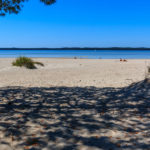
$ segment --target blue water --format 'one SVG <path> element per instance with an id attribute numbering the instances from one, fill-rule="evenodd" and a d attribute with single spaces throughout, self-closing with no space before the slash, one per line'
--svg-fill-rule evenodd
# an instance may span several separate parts
<path id="1" fill-rule="evenodd" d="M 21 56 L 34 57 L 41 57 L 58 58 L 73 58 L 75 57 L 80 58 L 97 59 L 117 59 L 121 58 L 126 59 L 150 59 L 150 50 L 0 50 L 0 57 L 3 58 L 12 58 Z"/>

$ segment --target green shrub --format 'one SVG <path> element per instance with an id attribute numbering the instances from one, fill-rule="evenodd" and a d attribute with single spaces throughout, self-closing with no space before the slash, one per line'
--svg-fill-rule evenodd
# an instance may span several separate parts
<path id="1" fill-rule="evenodd" d="M 42 66 L 44 66 L 44 64 L 40 62 L 34 62 L 31 58 L 25 57 L 20 57 L 16 59 L 12 64 L 13 66 L 24 67 L 25 67 L 29 69 L 36 69 L 35 63 L 36 64 Z"/>

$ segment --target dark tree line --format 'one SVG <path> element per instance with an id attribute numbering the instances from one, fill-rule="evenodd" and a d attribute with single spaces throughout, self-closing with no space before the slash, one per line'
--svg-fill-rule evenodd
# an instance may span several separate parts
<path id="1" fill-rule="evenodd" d="M 23 6 L 23 3 L 29 0 L 0 0 L 0 16 L 5 16 L 6 14 L 10 14 L 14 13 L 15 14 L 19 13 L 19 12 Z M 42 2 L 47 5 L 50 5 L 56 2 L 56 0 L 39 0 Z"/>

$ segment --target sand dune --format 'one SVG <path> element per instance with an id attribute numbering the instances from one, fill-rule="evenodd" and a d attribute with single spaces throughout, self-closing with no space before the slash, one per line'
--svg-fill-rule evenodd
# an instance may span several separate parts
<path id="1" fill-rule="evenodd" d="M 17 68 L 11 66 L 12 59 L 0 59 L 0 128 L 0 150 L 23 150 L 27 149 L 34 150 L 118 150 L 131 150 L 135 149 L 142 150 L 148 150 L 150 146 L 150 131 L 149 127 L 150 121 L 150 83 L 144 79 L 147 60 L 129 60 L 128 62 L 122 63 L 117 60 L 82 60 L 60 59 L 37 59 L 45 64 L 45 67 L 41 67 L 36 70 L 28 70 L 24 68 Z"/>

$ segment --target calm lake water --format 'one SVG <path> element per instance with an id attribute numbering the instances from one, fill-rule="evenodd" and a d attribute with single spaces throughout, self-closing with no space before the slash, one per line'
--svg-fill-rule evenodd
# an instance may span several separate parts
<path id="1" fill-rule="evenodd" d="M 34 57 L 41 57 L 58 58 L 73 58 L 75 57 L 80 58 L 97 59 L 117 59 L 121 58 L 128 59 L 150 59 L 150 50 L 0 50 L 0 58 L 12 58 L 21 56 Z"/>

